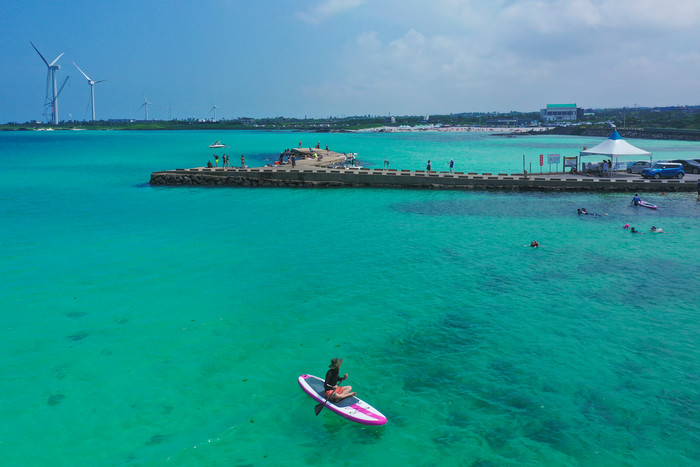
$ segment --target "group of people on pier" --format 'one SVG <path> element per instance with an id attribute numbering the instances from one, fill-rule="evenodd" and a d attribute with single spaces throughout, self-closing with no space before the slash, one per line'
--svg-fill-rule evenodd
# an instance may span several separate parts
<path id="1" fill-rule="evenodd" d="M 213 165 L 210 159 L 207 163 L 207 167 L 210 168 L 218 167 L 219 159 L 218 155 L 214 154 L 214 163 Z M 230 168 L 229 161 L 229 156 L 223 153 L 222 158 L 222 168 Z M 245 168 L 245 156 L 241 154 L 241 168 Z"/>

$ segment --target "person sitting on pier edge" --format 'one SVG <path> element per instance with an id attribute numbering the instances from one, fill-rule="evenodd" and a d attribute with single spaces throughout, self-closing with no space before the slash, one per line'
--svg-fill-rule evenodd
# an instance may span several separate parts
<path id="1" fill-rule="evenodd" d="M 342 387 L 337 384 L 348 378 L 348 376 L 346 372 L 343 377 L 339 377 L 339 369 L 343 361 L 343 358 L 333 358 L 330 365 L 325 378 L 324 385 L 325 395 L 327 399 L 333 402 L 336 402 L 348 397 L 355 396 L 356 392 L 352 392 L 352 386 L 348 386 Z"/>
<path id="2" fill-rule="evenodd" d="M 213 165 L 210 159 L 207 163 L 207 167 L 209 168 L 213 168 Z"/>
<path id="3" fill-rule="evenodd" d="M 638 194 L 635 194 L 634 198 L 633 196 L 632 204 L 636 206 L 637 204 L 638 206 L 641 202 L 641 200 Z"/>

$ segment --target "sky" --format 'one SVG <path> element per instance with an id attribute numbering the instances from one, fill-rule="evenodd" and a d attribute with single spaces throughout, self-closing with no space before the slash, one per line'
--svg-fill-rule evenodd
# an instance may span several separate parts
<path id="1" fill-rule="evenodd" d="M 45 109 L 47 67 L 31 45 L 30 40 L 50 63 L 60 54 L 57 84 L 70 77 L 59 98 L 59 120 L 90 120 L 90 84 L 71 62 L 75 62 L 92 80 L 107 80 L 95 85 L 96 119 L 144 119 L 143 101 L 148 98 L 150 119 L 212 119 L 215 104 L 217 120 L 244 117 L 318 117 L 364 115 L 421 115 L 478 112 L 538 111 L 548 104 L 574 103 L 583 108 L 698 105 L 700 85 L 700 0 L 309 0 L 305 1 L 237 0 L 165 1 L 37 0 L 7 2 L 0 17 L 0 123 L 48 120 Z"/>

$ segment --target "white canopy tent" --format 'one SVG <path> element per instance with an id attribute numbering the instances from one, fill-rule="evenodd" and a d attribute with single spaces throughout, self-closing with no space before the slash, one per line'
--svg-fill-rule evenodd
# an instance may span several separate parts
<path id="1" fill-rule="evenodd" d="M 616 167 L 618 158 L 624 156 L 642 156 L 649 157 L 650 163 L 652 158 L 652 153 L 645 151 L 634 146 L 625 141 L 616 130 L 615 130 L 608 139 L 590 149 L 586 149 L 580 152 L 580 159 L 584 156 L 601 155 L 609 157 L 613 162 L 613 167 Z"/>

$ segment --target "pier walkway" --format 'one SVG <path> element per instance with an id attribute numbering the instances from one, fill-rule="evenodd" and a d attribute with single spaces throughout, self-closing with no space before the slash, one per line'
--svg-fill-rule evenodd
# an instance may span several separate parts
<path id="1" fill-rule="evenodd" d="M 150 184 L 156 186 L 232 186 L 255 187 L 360 187 L 465 190 L 548 191 L 651 192 L 695 192 L 698 175 L 687 175 L 683 180 L 646 180 L 637 175 L 618 173 L 609 178 L 574 174 L 512 174 L 431 172 L 389 169 L 333 169 L 316 167 L 304 168 L 278 167 L 240 168 L 196 168 L 168 170 L 151 173 Z"/>

